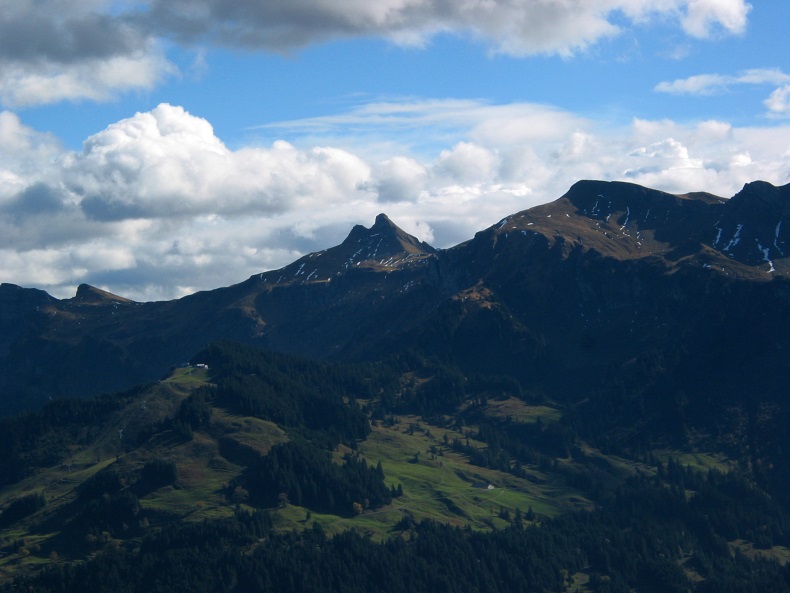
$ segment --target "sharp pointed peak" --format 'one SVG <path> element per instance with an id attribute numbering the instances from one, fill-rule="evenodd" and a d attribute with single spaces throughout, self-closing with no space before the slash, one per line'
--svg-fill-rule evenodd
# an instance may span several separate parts
<path id="1" fill-rule="evenodd" d="M 357 241 L 362 237 L 377 235 L 383 233 L 402 234 L 407 235 L 404 231 L 397 226 L 386 214 L 380 212 L 376 217 L 373 225 L 369 228 L 359 224 L 354 226 L 345 241 Z"/>
<path id="2" fill-rule="evenodd" d="M 417 256 L 424 257 L 435 253 L 437 249 L 400 229 L 386 214 L 382 213 L 376 216 L 374 224 L 369 228 L 359 224 L 355 225 L 342 243 L 323 252 L 309 254 L 287 267 L 295 270 L 295 276 L 304 276 L 304 281 L 312 277 L 310 273 L 315 271 L 315 278 L 325 278 L 328 274 L 332 275 L 339 269 L 348 269 L 352 264 L 356 266 L 367 261 L 376 262 L 376 265 L 393 265 L 399 261 Z M 318 269 L 328 265 L 337 266 L 336 270 Z"/>
<path id="3" fill-rule="evenodd" d="M 120 303 L 122 302 L 127 303 L 132 301 L 93 286 L 83 283 L 78 286 L 75 296 L 73 300 L 86 303 L 116 302 Z"/>
<path id="4" fill-rule="evenodd" d="M 353 227 L 352 232 L 365 232 L 380 231 L 384 229 L 393 229 L 400 230 L 398 226 L 384 213 L 380 213 L 375 218 L 374 224 L 369 229 L 362 224 L 358 224 Z"/>
<path id="5" fill-rule="evenodd" d="M 395 227 L 397 226 L 392 221 L 385 213 L 381 213 L 376 216 L 375 220 L 374 227 L 388 226 Z"/>

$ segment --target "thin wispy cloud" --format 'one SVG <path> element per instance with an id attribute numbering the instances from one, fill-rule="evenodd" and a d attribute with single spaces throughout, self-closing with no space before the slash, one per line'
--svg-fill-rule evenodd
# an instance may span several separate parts
<path id="1" fill-rule="evenodd" d="M 790 75 L 777 68 L 748 69 L 735 75 L 709 74 L 695 75 L 687 78 L 661 82 L 655 87 L 655 91 L 668 94 L 707 97 L 733 92 L 739 87 L 776 87 L 763 102 L 767 110 L 766 115 L 770 118 L 781 118 L 790 116 Z"/>
<path id="2" fill-rule="evenodd" d="M 763 69 L 750 69 L 735 75 L 711 74 L 702 74 L 672 81 L 664 81 L 656 85 L 655 90 L 659 92 L 680 95 L 711 95 L 729 91 L 734 87 L 746 85 L 759 86 L 776 86 L 790 83 L 790 75 L 777 68 L 767 68 Z"/>
<path id="3" fill-rule="evenodd" d="M 408 97 L 359 104 L 344 112 L 323 116 L 268 123 L 254 128 L 296 139 L 303 144 L 342 143 L 354 143 L 357 150 L 375 150 L 383 144 L 386 151 L 403 150 L 428 156 L 434 154 L 452 144 L 469 138 L 480 141 L 505 141 L 509 144 L 526 143 L 570 132 L 589 123 L 583 118 L 549 105 L 529 103 L 493 104 L 484 100 L 460 99 L 429 99 Z M 430 135 L 426 135 L 425 129 L 431 129 Z"/>

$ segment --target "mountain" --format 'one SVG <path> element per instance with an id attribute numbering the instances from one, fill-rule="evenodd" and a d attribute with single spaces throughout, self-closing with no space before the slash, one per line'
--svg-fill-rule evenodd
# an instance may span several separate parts
<path id="1" fill-rule="evenodd" d="M 418 359 L 358 364 L 323 363 L 226 342 L 211 345 L 161 381 L 116 394 L 51 402 L 38 411 L 0 421 L 0 591 L 99 593 L 103 591 L 156 592 L 272 591 L 415 591 L 636 592 L 789 591 L 790 505 L 773 489 L 767 490 L 749 455 L 659 446 L 625 457 L 605 452 L 579 436 L 560 408 L 529 402 L 517 385 L 496 377 L 473 377 L 454 386 L 460 398 L 445 402 L 441 414 L 418 416 L 412 411 L 453 389 L 446 367 Z"/>
<path id="2" fill-rule="evenodd" d="M 3 411 L 34 410 L 0 420 L 0 591 L 363 591 L 476 591 L 637 592 L 790 591 L 790 481 L 787 384 L 790 306 L 786 236 L 790 187 L 752 182 L 730 200 L 704 193 L 673 195 L 626 183 L 582 181 L 555 202 L 510 215 L 461 244 L 442 251 L 416 240 L 380 214 L 371 228 L 356 226 L 342 244 L 230 286 L 167 302 L 137 303 L 84 284 L 70 300 L 7 284 L 0 286 L 0 359 Z M 95 398 L 76 397 L 117 390 Z"/>
<path id="3" fill-rule="evenodd" d="M 34 408 L 50 398 L 91 395 L 158 378 L 215 339 L 229 339 L 255 344 L 263 348 L 333 360 L 370 359 L 416 348 L 456 362 L 469 371 L 513 375 L 531 389 L 564 398 L 603 374 L 603 369 L 628 363 L 646 352 L 691 345 L 722 357 L 722 390 L 728 386 L 736 352 L 750 360 L 750 379 L 765 385 L 762 375 L 784 363 L 788 336 L 776 320 L 786 319 L 790 186 L 776 187 L 764 182 L 751 183 L 729 200 L 706 194 L 673 195 L 626 183 L 581 181 L 555 202 L 511 215 L 456 247 L 439 251 L 405 233 L 382 213 L 370 229 L 356 225 L 342 245 L 307 255 L 282 269 L 258 274 L 235 286 L 197 293 L 174 301 L 136 303 L 83 284 L 73 299 L 57 300 L 38 290 L 0 284 L 0 411 Z"/>

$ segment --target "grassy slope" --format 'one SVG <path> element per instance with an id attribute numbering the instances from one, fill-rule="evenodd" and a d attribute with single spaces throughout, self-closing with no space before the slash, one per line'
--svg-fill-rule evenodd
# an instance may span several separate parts
<path id="1" fill-rule="evenodd" d="M 144 513 L 152 518 L 151 527 L 164 520 L 193 520 L 230 515 L 236 505 L 223 494 L 224 486 L 244 469 L 221 456 L 219 438 L 232 440 L 265 454 L 272 445 L 288 440 L 285 432 L 273 423 L 214 408 L 210 432 L 195 432 L 192 441 L 179 440 L 170 430 L 152 436 L 142 445 L 134 446 L 131 435 L 172 415 L 193 389 L 206 384 L 206 372 L 199 369 L 180 369 L 115 415 L 97 439 L 82 450 L 73 450 L 65 464 L 40 470 L 35 475 L 0 491 L 0 509 L 15 498 L 39 491 L 47 497 L 47 507 L 0 532 L 0 582 L 18 569 L 52 561 L 52 551 L 61 558 L 78 559 L 93 549 L 83 541 L 70 541 L 58 531 L 73 509 L 77 485 L 110 465 L 133 476 L 149 459 L 158 458 L 176 463 L 179 482 L 148 493 L 139 500 Z M 565 486 L 559 473 L 542 473 L 537 467 L 529 467 L 530 480 L 469 464 L 467 459 L 443 444 L 457 436 L 465 441 L 469 435 L 424 423 L 420 417 L 401 417 L 393 427 L 375 426 L 366 441 L 358 444 L 358 451 L 372 467 L 381 461 L 388 486 L 402 486 L 404 493 L 385 508 L 369 509 L 352 518 L 314 513 L 292 505 L 272 510 L 276 526 L 284 530 L 310 528 L 317 520 L 329 534 L 353 528 L 369 534 L 375 539 L 385 538 L 405 516 L 418 521 L 425 518 L 478 529 L 502 528 L 508 524 L 499 514 L 504 510 L 512 517 L 531 508 L 538 518 L 592 506 L 583 493 Z M 487 415 L 511 418 L 512 422 L 553 422 L 559 418 L 559 410 L 546 406 L 530 406 L 516 399 L 489 402 Z M 587 450 L 586 454 L 611 480 L 652 470 L 643 465 Z M 569 459 L 559 462 L 566 474 L 580 469 Z M 718 460 L 696 459 L 700 465 L 721 464 Z M 469 438 L 469 443 L 479 448 L 486 445 Z M 337 462 L 342 462 L 342 450 L 336 453 Z M 476 427 L 465 427 L 472 434 Z"/>
<path id="2" fill-rule="evenodd" d="M 48 504 L 41 511 L 12 525 L 0 534 L 0 581 L 20 568 L 47 562 L 53 550 L 62 558 L 76 559 L 86 552 L 85 543 L 65 540 L 57 529 L 58 522 L 66 520 L 79 484 L 110 465 L 122 472 L 134 474 L 149 460 L 156 457 L 176 463 L 179 478 L 177 484 L 161 488 L 139 499 L 143 509 L 156 518 L 196 520 L 232 514 L 235 505 L 223 493 L 224 486 L 244 469 L 221 456 L 218 435 L 265 453 L 273 445 L 288 439 L 284 431 L 269 421 L 235 415 L 217 407 L 213 410 L 211 434 L 196 431 L 191 441 L 178 440 L 170 430 L 154 435 L 139 447 L 132 443 L 137 432 L 172 415 L 182 400 L 195 388 L 206 384 L 207 376 L 203 369 L 177 369 L 172 375 L 115 415 L 96 440 L 80 450 L 75 449 L 63 464 L 43 469 L 22 481 L 0 491 L 0 507 L 12 500 L 37 491 L 45 494 Z M 498 515 L 503 508 L 513 515 L 518 507 L 524 513 L 530 508 L 543 517 L 588 504 L 581 494 L 553 485 L 547 477 L 540 475 L 540 485 L 503 473 L 469 465 L 466 459 L 442 445 L 446 432 L 449 438 L 465 435 L 422 423 L 419 431 L 412 428 L 422 420 L 417 417 L 405 417 L 393 427 L 376 427 L 358 449 L 372 466 L 382 462 L 388 486 L 401 485 L 405 493 L 386 508 L 368 509 L 353 519 L 315 513 L 306 521 L 307 509 L 291 506 L 274 510 L 276 524 L 285 530 L 309 527 L 316 519 L 330 534 L 353 527 L 383 538 L 405 515 L 418 520 L 426 518 L 483 529 L 507 525 Z M 492 414 L 510 415 L 520 421 L 533 421 L 539 415 L 550 419 L 555 413 L 549 408 L 530 408 L 511 401 L 501 410 L 492 406 Z"/>
<path id="3" fill-rule="evenodd" d="M 405 417 L 397 425 L 390 427 L 376 427 L 366 441 L 359 446 L 360 452 L 370 465 L 382 464 L 388 486 L 402 485 L 404 494 L 385 508 L 369 510 L 352 519 L 313 514 L 313 520 L 318 520 L 327 532 L 337 532 L 354 526 L 376 537 L 384 537 L 405 515 L 418 520 L 427 518 L 462 526 L 467 525 L 480 529 L 504 526 L 508 523 L 498 517 L 500 510 L 505 508 L 513 516 L 517 508 L 525 513 L 530 507 L 539 515 L 550 516 L 571 508 L 578 508 L 587 504 L 580 495 L 547 483 L 540 486 L 505 473 L 469 465 L 465 457 L 446 449 L 442 443 L 445 430 L 434 426 L 422 424 L 423 430 L 411 432 L 408 426 L 420 419 Z M 305 510 L 278 510 L 283 527 L 293 518 L 305 519 Z M 441 455 L 432 455 L 429 450 L 432 445 L 441 451 Z"/>

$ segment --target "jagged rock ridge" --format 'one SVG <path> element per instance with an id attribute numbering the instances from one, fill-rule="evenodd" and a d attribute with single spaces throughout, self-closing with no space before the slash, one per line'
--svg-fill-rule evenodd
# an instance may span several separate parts
<path id="1" fill-rule="evenodd" d="M 387 272 L 426 263 L 429 258 L 437 253 L 436 249 L 400 229 L 384 214 L 380 214 L 376 217 L 375 224 L 369 229 L 357 224 L 341 244 L 326 250 L 309 254 L 280 270 L 259 275 L 259 279 L 278 284 L 305 284 L 313 282 L 331 282 L 333 278 L 343 275 L 351 268 L 360 268 Z"/>

